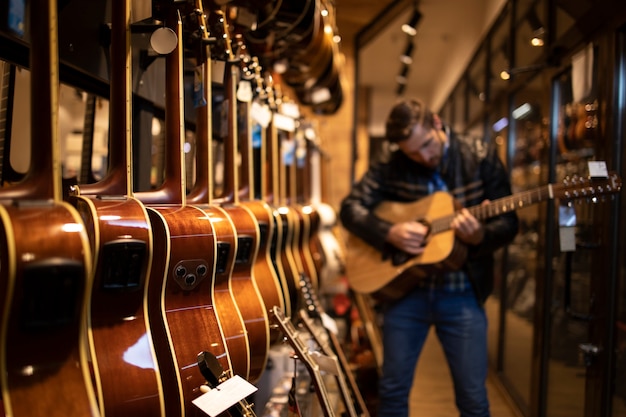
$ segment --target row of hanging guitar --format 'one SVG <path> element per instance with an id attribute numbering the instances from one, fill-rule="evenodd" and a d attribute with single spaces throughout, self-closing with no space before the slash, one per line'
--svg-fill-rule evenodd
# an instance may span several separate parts
<path id="1" fill-rule="evenodd" d="M 315 290 L 322 257 L 316 242 L 319 220 L 313 205 L 297 204 L 284 195 L 286 169 L 277 160 L 277 129 L 271 121 L 266 127 L 268 189 L 264 199 L 247 198 L 238 185 L 236 80 L 240 68 L 233 59 L 224 83 L 231 108 L 228 139 L 232 192 L 213 200 L 211 170 L 211 105 L 198 112 L 197 132 L 198 146 L 197 179 L 190 193 L 186 190 L 183 151 L 182 31 L 178 13 L 171 13 L 169 24 L 178 35 L 178 46 L 166 57 L 166 135 L 168 143 L 165 180 L 159 189 L 136 193 L 132 191 L 130 143 L 129 9 L 125 2 L 113 2 L 111 56 L 111 105 L 109 171 L 100 182 L 73 186 L 67 198 L 63 199 L 57 133 L 58 67 L 56 37 L 56 7 L 53 1 L 33 0 L 30 17 L 32 30 L 31 53 L 31 88 L 32 138 L 30 169 L 23 180 L 0 190 L 1 241 L 0 246 L 0 309 L 2 316 L 0 355 L 2 410 L 7 417 L 112 415 L 125 416 L 155 416 L 202 415 L 192 403 L 208 380 L 197 361 L 200 352 L 215 358 L 227 374 L 238 375 L 254 384 L 265 369 L 269 348 L 284 337 L 275 322 L 276 311 L 293 318 L 303 305 L 301 278 L 307 276 Z M 202 70 L 210 71 L 208 56 Z"/>

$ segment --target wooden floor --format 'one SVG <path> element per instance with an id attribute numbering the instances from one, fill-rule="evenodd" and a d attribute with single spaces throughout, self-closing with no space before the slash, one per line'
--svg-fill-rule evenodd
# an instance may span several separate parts
<path id="1" fill-rule="evenodd" d="M 451 417 L 459 415 L 455 405 L 452 383 L 446 361 L 442 350 L 435 334 L 432 330 L 427 340 L 416 370 L 414 384 L 410 400 L 410 417 Z M 487 386 L 489 397 L 492 417 L 522 417 L 511 405 L 512 404 L 498 385 L 495 377 L 490 377 Z"/>

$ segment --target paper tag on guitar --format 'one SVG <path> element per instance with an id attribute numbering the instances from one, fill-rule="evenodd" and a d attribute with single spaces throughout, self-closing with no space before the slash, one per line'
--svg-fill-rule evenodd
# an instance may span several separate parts
<path id="1" fill-rule="evenodd" d="M 191 402 L 211 417 L 215 417 L 251 394 L 257 391 L 256 387 L 237 375 L 235 375 L 208 392 L 207 392 Z"/>

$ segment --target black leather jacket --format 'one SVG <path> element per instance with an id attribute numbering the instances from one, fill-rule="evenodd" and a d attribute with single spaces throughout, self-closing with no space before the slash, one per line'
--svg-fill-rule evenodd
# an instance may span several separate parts
<path id="1" fill-rule="evenodd" d="M 381 251 L 388 250 L 390 245 L 385 239 L 392 224 L 375 216 L 372 211 L 381 201 L 415 201 L 429 194 L 429 182 L 433 172 L 409 158 L 401 150 L 396 150 L 378 163 L 372 164 L 361 180 L 354 185 L 349 195 L 342 201 L 339 216 L 344 227 L 350 232 L 361 238 Z M 494 147 L 488 147 L 480 140 L 461 138 L 453 134 L 449 134 L 449 148 L 440 168 L 440 172 L 450 192 L 462 206 L 467 207 L 478 205 L 486 199 L 494 200 L 511 194 L 508 174 L 496 153 Z M 515 211 L 486 220 L 484 240 L 481 244 L 469 247 L 468 258 L 464 268 L 468 274 L 480 303 L 484 302 L 493 290 L 494 272 L 493 252 L 513 240 L 518 230 L 518 220 Z"/>

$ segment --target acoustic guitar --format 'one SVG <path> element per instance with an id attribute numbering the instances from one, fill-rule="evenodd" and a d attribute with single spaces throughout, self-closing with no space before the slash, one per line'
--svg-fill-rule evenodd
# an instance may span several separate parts
<path id="1" fill-rule="evenodd" d="M 162 10 L 164 25 L 176 33 L 177 43 L 173 51 L 165 56 L 166 78 L 166 109 L 165 132 L 167 143 L 164 180 L 160 187 L 152 191 L 138 192 L 134 195 L 146 205 L 153 233 L 153 259 L 147 294 L 147 312 L 159 367 L 162 377 L 166 411 L 167 416 L 199 415 L 200 411 L 191 402 L 201 394 L 200 388 L 205 382 L 197 367 L 197 352 L 207 350 L 214 354 L 225 369 L 232 369 L 230 358 L 220 320 L 216 311 L 214 279 L 218 270 L 226 265 L 231 247 L 219 246 L 211 219 L 203 210 L 187 204 L 185 166 L 183 160 L 184 125 L 183 106 L 183 56 L 181 11 L 172 6 Z M 181 10 L 202 17 L 201 3 L 197 2 L 198 13 L 194 10 Z"/>
<path id="2" fill-rule="evenodd" d="M 233 262 L 228 274 L 223 276 L 224 285 L 228 290 L 231 297 L 230 306 L 223 304 L 221 299 L 216 299 L 217 314 L 223 315 L 225 320 L 239 314 L 247 345 L 247 358 L 248 366 L 246 372 L 238 375 L 256 382 L 265 368 L 269 347 L 269 329 L 267 313 L 252 273 L 252 269 L 258 253 L 259 227 L 257 221 L 248 210 L 238 204 L 238 170 L 236 152 L 237 129 L 236 92 L 238 65 L 231 48 L 226 8 L 216 12 L 221 24 L 224 57 L 226 64 L 224 83 L 224 100 L 222 104 L 226 106 L 227 120 L 227 136 L 225 143 L 224 179 L 221 196 L 217 199 L 214 195 L 213 181 L 201 181 L 202 187 L 208 189 L 207 199 L 203 201 L 189 199 L 204 209 L 212 218 L 221 219 L 214 227 L 230 228 L 227 233 L 235 240 L 233 248 Z M 199 142 L 208 149 L 213 149 L 212 133 L 203 128 L 212 124 L 203 121 L 197 125 L 202 128 L 197 131 Z M 204 179 L 209 177 L 208 170 L 213 169 L 213 162 L 211 157 L 206 171 L 199 173 Z M 199 118 L 207 117 L 208 108 L 198 113 Z M 210 97 L 210 84 L 207 80 L 205 89 Z M 199 153 L 198 157 L 208 158 L 207 151 Z M 206 61 L 205 70 L 210 67 L 210 61 Z M 210 74 L 206 72 L 204 78 L 210 80 Z M 216 277 L 216 285 L 222 280 Z M 191 195 L 202 196 L 202 192 Z"/>
<path id="3" fill-rule="evenodd" d="M 307 173 L 310 192 L 309 196 L 311 205 L 315 210 L 319 223 L 312 244 L 315 249 L 312 250 L 314 257 L 319 264 L 319 281 L 325 285 L 330 285 L 345 274 L 345 251 L 335 233 L 335 229 L 337 225 L 337 216 L 334 208 L 322 200 L 322 158 L 327 156 L 321 148 L 318 142 L 319 138 L 316 130 L 313 125 L 305 127 L 305 137 L 307 141 Z"/>
<path id="4" fill-rule="evenodd" d="M 92 283 L 89 241 L 82 221 L 74 208 L 62 200 L 61 171 L 58 138 L 58 81 L 57 5 L 55 0 L 33 0 L 30 5 L 31 137 L 31 156 L 29 170 L 23 180 L 0 192 L 0 255 L 2 262 L 0 273 L 0 382 L 4 415 L 15 417 L 99 416 L 95 393 L 89 372 L 87 342 L 87 303 Z"/>
<path id="5" fill-rule="evenodd" d="M 295 213 L 299 226 L 300 233 L 295 247 L 297 250 L 296 255 L 299 256 L 299 263 L 302 273 L 307 275 L 314 284 L 316 288 L 319 284 L 318 276 L 318 272 L 313 256 L 311 244 L 319 226 L 319 217 L 314 209 L 305 198 L 305 193 L 308 189 L 305 178 L 306 154 L 306 147 L 304 143 L 303 131 L 297 126 L 295 133 L 291 134 L 288 140 L 292 155 L 286 158 L 284 165 L 285 169 L 287 201 L 289 206 Z"/>
<path id="6" fill-rule="evenodd" d="M 133 196 L 131 161 L 131 123 L 132 111 L 130 31 L 130 0 L 115 2 L 112 6 L 111 44 L 110 125 L 109 167 L 104 178 L 98 182 L 76 185 L 70 190 L 69 200 L 78 210 L 85 222 L 90 236 L 94 270 L 94 283 L 89 306 L 90 334 L 90 357 L 102 415 L 149 416 L 165 416 L 163 390 L 149 322 L 145 311 L 147 307 L 147 283 L 152 263 L 152 234 L 149 217 L 143 204 Z M 94 95 L 88 95 L 87 102 L 85 144 L 91 150 L 94 102 Z M 87 151 L 82 162 L 80 180 L 86 182 L 91 182 L 91 152 Z"/>
<path id="7" fill-rule="evenodd" d="M 263 70 L 256 57 L 253 57 L 256 85 L 254 103 L 250 107 L 250 118 L 254 121 L 249 129 L 258 128 L 258 135 L 251 157 L 258 162 L 249 169 L 251 178 L 249 181 L 251 196 L 257 197 L 257 190 L 254 185 L 258 180 L 258 198 L 269 210 L 268 230 L 273 230 L 268 239 L 267 253 L 271 267 L 276 276 L 282 301 L 270 306 L 270 310 L 276 305 L 280 306 L 289 317 L 292 309 L 288 282 L 292 282 L 291 264 L 283 264 L 283 251 L 286 244 L 283 237 L 286 232 L 283 226 L 282 218 L 276 209 L 271 203 L 275 180 L 270 149 L 268 133 L 271 129 L 271 111 L 269 101 L 269 90 L 262 75 Z M 274 331 L 274 334 L 282 339 L 282 333 Z M 277 326 L 271 326 L 275 331 Z"/>
<path id="8" fill-rule="evenodd" d="M 302 267 L 300 263 L 298 246 L 300 233 L 300 223 L 296 213 L 288 205 L 286 199 L 286 187 L 285 168 L 281 156 L 281 149 L 278 129 L 275 120 L 277 112 L 273 113 L 274 120 L 268 125 L 267 146 L 268 168 L 271 178 L 268 182 L 268 199 L 275 210 L 275 214 L 279 216 L 282 227 L 281 245 L 278 251 L 285 276 L 286 287 L 284 291 L 288 295 L 292 315 L 296 313 L 301 304 L 299 292 L 299 276 L 302 271 Z M 273 87 L 269 85 L 271 98 L 273 94 Z M 275 107 L 270 104 L 270 108 Z"/>
<path id="9" fill-rule="evenodd" d="M 269 318 L 274 305 L 278 306 L 284 310 L 285 302 L 280 279 L 272 258 L 272 242 L 279 229 L 274 223 L 274 217 L 271 208 L 268 203 L 256 198 L 256 190 L 254 177 L 255 171 L 252 132 L 251 101 L 245 101 L 240 104 L 240 119 L 245 121 L 239 135 L 242 172 L 240 184 L 240 197 L 239 204 L 247 208 L 254 217 L 259 227 L 259 250 L 252 271 L 255 282 L 259 290 Z M 282 335 L 276 326 L 270 326 L 270 344 L 277 343 L 282 340 Z M 258 62 L 252 59 L 245 70 L 254 74 L 253 78 L 257 78 Z"/>
<path id="10" fill-rule="evenodd" d="M 468 248 L 456 239 L 450 225 L 456 213 L 455 202 L 452 196 L 445 192 L 438 192 L 414 202 L 383 202 L 374 210 L 377 216 L 389 222 L 398 222 L 416 220 L 424 222 L 430 229 L 424 252 L 420 255 L 414 256 L 398 251 L 385 258 L 380 252 L 354 235 L 348 236 L 347 271 L 348 283 L 353 290 L 360 293 L 367 293 L 379 299 L 399 299 L 417 285 L 418 280 L 440 273 L 461 268 L 466 258 Z M 599 196 L 617 193 L 621 188 L 621 180 L 615 173 L 611 173 L 607 179 L 587 179 L 576 176 L 565 180 L 560 184 L 550 184 L 492 201 L 487 203 L 467 208 L 479 220 L 484 220 L 538 203 L 556 198 L 567 200 L 580 199 L 593 199 Z"/>

